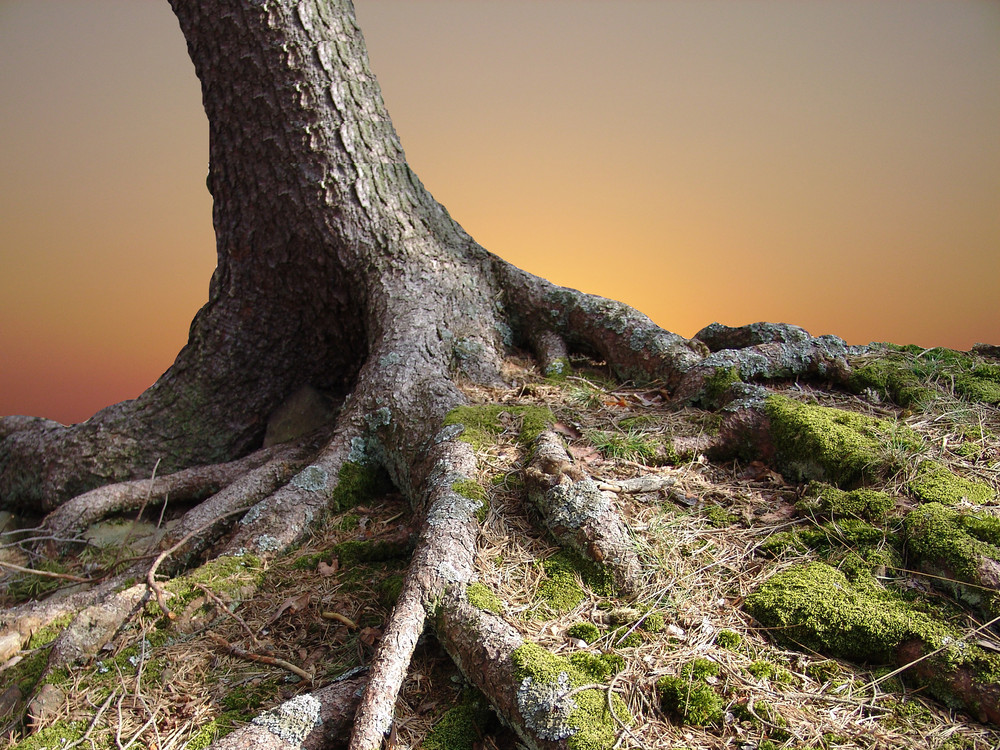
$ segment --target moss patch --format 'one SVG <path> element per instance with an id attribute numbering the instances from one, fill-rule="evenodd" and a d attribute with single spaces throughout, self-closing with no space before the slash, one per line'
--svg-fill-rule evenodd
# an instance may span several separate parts
<path id="1" fill-rule="evenodd" d="M 799 512 L 816 518 L 855 518 L 870 521 L 876 521 L 884 517 L 895 505 L 895 499 L 886 493 L 869 489 L 860 489 L 845 491 L 824 483 L 814 482 L 809 485 L 802 500 L 797 503 L 796 507 Z"/>
<path id="2" fill-rule="evenodd" d="M 478 450 L 494 444 L 500 436 L 510 427 L 515 427 L 518 442 L 527 445 L 534 441 L 540 433 L 556 420 L 549 408 L 530 406 L 519 406 L 503 404 L 483 404 L 479 405 L 457 407 L 448 413 L 443 422 L 444 426 L 461 425 L 465 428 L 458 438 L 468 443 Z"/>
<path id="3" fill-rule="evenodd" d="M 486 702 L 479 696 L 467 698 L 444 713 L 434 725 L 421 744 L 423 750 L 472 750 L 480 745 L 484 733 L 482 728 L 491 723 L 493 716 Z"/>
<path id="4" fill-rule="evenodd" d="M 933 398 L 936 392 L 925 384 L 923 380 L 912 367 L 912 359 L 899 353 L 862 364 L 854 369 L 848 381 L 848 388 L 859 393 L 868 389 L 873 389 L 881 396 L 905 407 L 927 402 Z"/>
<path id="5" fill-rule="evenodd" d="M 899 447 L 911 451 L 921 450 L 922 442 L 918 435 L 905 426 L 853 412 L 801 403 L 783 396 L 773 395 L 766 400 L 766 412 L 771 424 L 771 434 L 781 470 L 796 479 L 824 479 L 841 486 L 850 486 L 891 474 L 898 466 L 890 452 L 890 447 Z"/>
<path id="6" fill-rule="evenodd" d="M 906 548 L 911 556 L 922 568 L 940 577 L 936 585 L 946 587 L 952 595 L 975 608 L 993 615 L 1000 613 L 1000 595 L 983 584 L 981 571 L 986 560 L 1000 561 L 1000 519 L 994 516 L 978 516 L 972 512 L 956 510 L 937 503 L 930 503 L 913 510 L 905 520 Z"/>
<path id="7" fill-rule="evenodd" d="M 716 725 L 723 723 L 725 703 L 722 697 L 713 686 L 708 684 L 707 678 L 713 678 L 719 674 L 719 665 L 707 659 L 700 658 L 683 665 L 679 676 L 664 676 L 656 682 L 656 691 L 661 707 L 676 721 L 697 726 Z"/>
<path id="8" fill-rule="evenodd" d="M 742 382 L 739 367 L 720 367 L 704 381 L 702 402 L 707 408 L 714 409 L 719 408 L 727 401 L 731 387 L 736 383 Z"/>
<path id="9" fill-rule="evenodd" d="M 15 746 L 16 750 L 50 750 L 54 748 L 61 748 L 81 738 L 87 727 L 87 722 L 81 721 L 67 721 L 63 720 L 32 734 L 26 739 Z"/>
<path id="10" fill-rule="evenodd" d="M 575 551 L 562 550 L 543 561 L 542 565 L 547 575 L 538 587 L 538 595 L 556 612 L 566 612 L 577 606 L 587 596 L 579 581 L 581 581 L 597 594 L 604 596 L 614 596 L 615 588 L 610 573 L 598 563 L 584 558 Z"/>
<path id="11" fill-rule="evenodd" d="M 518 707 L 527 727 L 543 739 L 553 740 L 566 739 L 568 747 L 578 750 L 600 750 L 613 748 L 617 740 L 618 724 L 609 712 L 607 695 L 603 690 L 589 689 L 576 692 L 570 697 L 565 697 L 571 690 L 595 683 L 594 675 L 574 664 L 568 659 L 558 656 L 535 644 L 525 643 L 514 651 L 511 656 L 515 669 L 515 677 L 522 682 L 518 692 Z M 612 695 L 611 702 L 617 718 L 622 722 L 631 723 L 631 717 L 623 701 L 616 695 Z"/>
<path id="12" fill-rule="evenodd" d="M 977 504 L 991 503 L 996 497 L 996 492 L 988 485 L 964 479 L 937 462 L 926 461 L 921 464 L 916 477 L 908 485 L 909 489 L 921 502 L 951 505 L 964 500 Z"/>
<path id="13" fill-rule="evenodd" d="M 948 628 L 885 591 L 873 592 L 870 588 L 854 586 L 842 572 L 824 563 L 815 562 L 794 567 L 773 576 L 747 598 L 746 609 L 765 627 L 772 628 L 779 639 L 829 655 L 861 662 L 889 663 L 894 660 L 897 647 L 906 640 L 919 638 L 927 642 L 940 642 L 942 638 L 953 635 Z"/>
<path id="14" fill-rule="evenodd" d="M 347 510 L 372 499 L 383 496 L 393 491 L 394 487 L 388 475 L 382 467 L 372 464 L 364 464 L 348 461 L 343 464 L 338 473 L 338 482 L 331 496 L 331 512 L 338 512 Z"/>
<path id="15" fill-rule="evenodd" d="M 478 609 L 496 614 L 502 614 L 503 610 L 503 602 L 493 591 L 483 584 L 477 582 L 469 585 L 466 589 L 466 597 L 470 604 Z"/>
<path id="16" fill-rule="evenodd" d="M 573 625 L 568 629 L 567 634 L 571 637 L 581 640 L 588 644 L 594 643 L 600 636 L 600 632 L 598 627 L 592 623 L 586 622 L 581 622 Z"/>

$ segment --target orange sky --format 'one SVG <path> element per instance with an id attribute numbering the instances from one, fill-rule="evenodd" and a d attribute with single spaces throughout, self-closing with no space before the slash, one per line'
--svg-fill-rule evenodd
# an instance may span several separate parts
<path id="1" fill-rule="evenodd" d="M 558 283 L 630 302 L 667 329 L 689 336 L 714 319 L 734 326 L 760 319 L 791 322 L 856 343 L 879 340 L 968 348 L 976 341 L 1000 342 L 996 295 L 1000 273 L 1000 2 L 947 0 L 689 0 L 355 0 L 375 70 L 411 163 L 431 191 L 483 246 Z M 165 0 L 0 0 L 0 413 L 26 413 L 77 422 L 108 403 L 135 396 L 170 365 L 206 292 L 214 260 L 207 172 L 207 129 L 186 47 Z"/>

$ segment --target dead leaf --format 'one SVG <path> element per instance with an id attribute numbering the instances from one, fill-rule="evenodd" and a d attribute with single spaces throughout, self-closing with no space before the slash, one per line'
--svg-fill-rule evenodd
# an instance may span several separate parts
<path id="1" fill-rule="evenodd" d="M 553 424 L 553 431 L 574 440 L 582 438 L 583 436 L 581 432 L 571 425 L 568 425 L 562 422 L 557 422 Z"/>
<path id="2" fill-rule="evenodd" d="M 317 571 L 320 576 L 328 577 L 336 574 L 339 568 L 339 558 L 333 558 L 330 564 L 329 564 L 324 561 L 320 561 L 317 567 Z"/>
<path id="3" fill-rule="evenodd" d="M 601 459 L 601 454 L 597 449 L 592 446 L 586 445 L 569 445 L 569 452 L 576 461 L 584 463 L 592 463 Z"/>
<path id="4" fill-rule="evenodd" d="M 374 646 L 381 637 L 382 633 L 380 629 L 373 627 L 366 627 L 360 631 L 359 638 L 365 645 Z"/>
<path id="5" fill-rule="evenodd" d="M 274 622 L 286 612 L 296 613 L 308 605 L 311 595 L 307 592 L 295 597 L 290 597 L 283 602 L 265 626 L 266 627 L 270 625 Z"/>

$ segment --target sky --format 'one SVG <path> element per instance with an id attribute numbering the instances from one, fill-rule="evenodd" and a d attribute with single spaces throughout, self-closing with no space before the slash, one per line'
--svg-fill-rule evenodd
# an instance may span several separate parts
<path id="1" fill-rule="evenodd" d="M 438 200 L 487 249 L 556 283 L 628 302 L 667 329 L 690 337 L 708 323 L 789 322 L 857 344 L 875 340 L 966 349 L 978 341 L 1000 343 L 1000 2 L 982 0 L 354 0 L 372 64 L 411 165 Z M 171 364 L 206 293 L 215 258 L 207 175 L 207 126 L 186 45 L 165 0 L 0 0 L 0 414 L 30 414 L 75 423 L 110 403 L 137 396 Z"/>

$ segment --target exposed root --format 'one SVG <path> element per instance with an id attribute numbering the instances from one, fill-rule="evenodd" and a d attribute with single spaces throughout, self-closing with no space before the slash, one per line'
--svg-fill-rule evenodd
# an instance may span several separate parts
<path id="1" fill-rule="evenodd" d="M 110 515 L 137 509 L 144 504 L 159 504 L 167 501 L 186 502 L 201 500 L 218 492 L 224 487 L 270 460 L 289 458 L 292 452 L 288 446 L 260 450 L 238 460 L 227 463 L 195 467 L 164 476 L 124 482 L 103 486 L 72 498 L 48 515 L 42 527 L 57 536 L 69 536 Z"/>
<path id="2" fill-rule="evenodd" d="M 353 717 L 367 679 L 364 675 L 351 674 L 312 693 L 298 696 L 265 713 L 211 745 L 209 750 L 301 750 L 315 750 L 330 747 L 333 741 L 344 734 Z"/>
<path id="3" fill-rule="evenodd" d="M 536 439 L 531 460 L 525 471 L 528 496 L 541 513 L 544 523 L 559 542 L 596 562 L 609 567 L 619 590 L 626 594 L 632 593 L 640 577 L 640 565 L 627 528 L 615 505 L 614 493 L 603 493 L 595 481 L 586 476 L 578 466 L 573 464 L 558 435 L 546 430 Z"/>
<path id="4" fill-rule="evenodd" d="M 433 472 L 428 479 L 428 512 L 398 600 L 394 607 L 370 669 L 370 679 L 357 713 L 350 744 L 351 750 L 366 750 L 379 747 L 391 724 L 397 697 L 419 637 L 423 631 L 427 614 L 447 586 L 454 583 L 466 583 L 471 579 L 476 537 L 479 527 L 476 515 L 482 506 L 479 499 L 466 497 L 455 490 L 454 485 L 461 480 L 467 481 L 475 475 L 475 457 L 467 444 L 452 440 L 439 445 Z"/>

